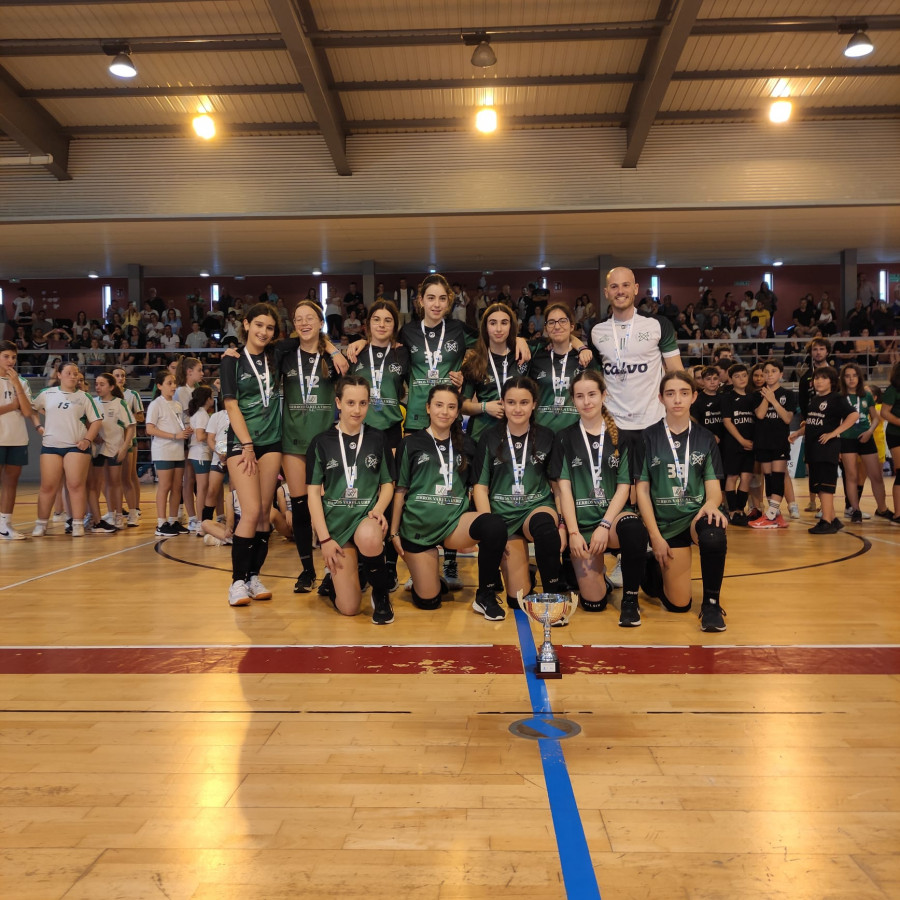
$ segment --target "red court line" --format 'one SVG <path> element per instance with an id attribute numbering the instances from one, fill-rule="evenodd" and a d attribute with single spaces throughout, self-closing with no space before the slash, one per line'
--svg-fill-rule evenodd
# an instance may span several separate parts
<path id="1" fill-rule="evenodd" d="M 199 674 L 208 673 L 431 674 L 519 674 L 523 670 L 518 648 L 512 645 L 422 647 L 418 646 L 354 646 L 318 647 L 264 646 L 248 647 L 190 647 L 0 648 L 0 674 Z M 709 646 L 624 647 L 558 646 L 563 672 L 587 674 L 900 674 L 900 646 L 769 647 L 719 647 Z"/>

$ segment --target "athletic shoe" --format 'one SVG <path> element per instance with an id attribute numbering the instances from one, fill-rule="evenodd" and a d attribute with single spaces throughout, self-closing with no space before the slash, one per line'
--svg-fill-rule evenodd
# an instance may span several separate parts
<path id="1" fill-rule="evenodd" d="M 128 514 L 126 521 L 127 527 L 137 527 L 139 524 L 139 518 L 140 518 L 138 510 L 131 510 Z"/>
<path id="2" fill-rule="evenodd" d="M 233 607 L 246 606 L 251 603 L 251 598 L 246 581 L 239 580 L 232 583 L 229 589 L 228 598 L 229 605 Z"/>
<path id="3" fill-rule="evenodd" d="M 72 528 L 72 537 L 79 537 L 84 536 L 85 532 L 85 528 L 83 522 L 74 522 Z"/>
<path id="4" fill-rule="evenodd" d="M 784 520 L 783 516 L 779 513 L 774 520 L 778 528 L 788 528 L 789 524 Z"/>
<path id="5" fill-rule="evenodd" d="M 170 528 L 173 529 L 173 535 L 189 534 L 189 530 L 179 521 L 177 519 L 174 523 L 170 523 Z"/>
<path id="6" fill-rule="evenodd" d="M 834 534 L 837 530 L 831 522 L 827 522 L 823 520 L 819 520 L 813 527 L 807 529 L 808 533 L 816 535 L 827 534 Z"/>
<path id="7" fill-rule="evenodd" d="M 34 526 L 31 537 L 42 537 L 46 535 L 46 529 L 47 527 L 46 523 L 39 523 Z"/>
<path id="8" fill-rule="evenodd" d="M 173 530 L 172 526 L 167 522 L 163 522 L 162 524 L 157 526 L 155 532 L 155 536 L 166 538 L 177 536 L 178 532 Z"/>
<path id="9" fill-rule="evenodd" d="M 188 532 L 192 534 L 200 533 L 200 524 L 195 517 L 189 521 L 188 526 Z"/>
<path id="10" fill-rule="evenodd" d="M 863 520 L 861 511 L 857 509 L 851 511 L 850 522 L 854 524 L 860 524 Z"/>
<path id="11" fill-rule="evenodd" d="M 823 514 L 821 510 L 818 510 L 815 514 L 815 518 L 820 521 L 823 517 Z"/>
<path id="12" fill-rule="evenodd" d="M 108 512 L 100 518 L 107 523 L 114 525 L 115 523 L 115 513 Z"/>
<path id="13" fill-rule="evenodd" d="M 621 564 L 621 558 L 617 557 L 615 566 L 608 574 L 607 582 L 611 583 L 614 588 L 621 588 L 623 583 L 622 579 Z"/>
<path id="14" fill-rule="evenodd" d="M 900 515 L 895 515 L 890 519 L 889 524 L 894 525 L 900 525 Z"/>
<path id="15" fill-rule="evenodd" d="M 58 512 L 53 515 L 52 520 L 55 523 L 59 523 L 68 521 L 67 513 L 63 512 Z"/>
<path id="16" fill-rule="evenodd" d="M 816 512 L 818 508 L 815 498 L 811 498 L 807 505 L 804 509 L 805 512 Z"/>
<path id="17" fill-rule="evenodd" d="M 295 582 L 294 593 L 310 593 L 312 590 L 316 580 L 315 573 L 312 571 L 303 570 Z"/>
<path id="18" fill-rule="evenodd" d="M 330 572 L 327 570 L 321 581 L 317 590 L 318 596 L 333 597 L 335 593 L 332 576 Z"/>
<path id="19" fill-rule="evenodd" d="M 404 586 L 404 590 L 407 592 L 411 592 L 413 588 L 413 580 L 411 576 L 407 581 Z"/>
<path id="20" fill-rule="evenodd" d="M 747 515 L 748 523 L 752 523 L 754 521 L 758 519 L 763 515 L 761 510 L 757 507 L 753 507 Z"/>
<path id="21" fill-rule="evenodd" d="M 390 593 L 397 591 L 399 587 L 399 583 L 397 575 L 396 569 L 388 567 L 388 573 L 390 581 L 390 585 L 388 589 Z"/>
<path id="22" fill-rule="evenodd" d="M 25 535 L 17 531 L 10 526 L 9 525 L 6 531 L 0 531 L 0 539 L 10 541 L 18 541 L 27 539 Z"/>
<path id="23" fill-rule="evenodd" d="M 252 599 L 259 601 L 271 600 L 272 596 L 272 592 L 267 590 L 257 575 L 253 575 L 246 583 L 247 589 Z"/>
<path id="24" fill-rule="evenodd" d="M 505 619 L 506 613 L 501 604 L 500 604 L 494 591 L 490 589 L 483 589 L 477 591 L 475 600 L 473 602 L 472 607 L 475 612 L 482 614 L 485 619 L 489 621 L 501 621 Z"/>
<path id="25" fill-rule="evenodd" d="M 753 529 L 776 529 L 783 526 L 778 525 L 778 521 L 781 517 L 780 515 L 771 520 L 765 516 L 761 516 L 749 522 L 749 527 Z"/>
<path id="26" fill-rule="evenodd" d="M 101 520 L 91 525 L 90 529 L 91 533 L 98 534 L 104 533 L 107 534 L 116 534 L 116 528 L 108 522 L 101 519 Z"/>
<path id="27" fill-rule="evenodd" d="M 622 601 L 620 610 L 619 627 L 623 627 L 627 628 L 640 626 L 641 622 L 639 604 L 636 598 L 627 598 Z"/>
<path id="28" fill-rule="evenodd" d="M 844 517 L 853 521 L 853 515 L 855 511 L 851 508 L 846 508 L 844 512 Z M 864 512 L 860 511 L 860 515 L 862 520 L 869 520 L 872 518 L 871 514 Z"/>
<path id="29" fill-rule="evenodd" d="M 723 632 L 727 629 L 723 618 L 725 614 L 720 605 L 717 601 L 711 601 L 704 600 L 699 615 L 701 622 L 701 630 L 705 632 Z"/>
<path id="30" fill-rule="evenodd" d="M 66 519 L 65 534 L 71 535 L 73 526 L 73 520 L 70 518 Z"/>
<path id="31" fill-rule="evenodd" d="M 837 516 L 831 522 L 832 529 L 833 527 L 834 532 L 838 532 L 844 528 L 843 524 Z"/>
<path id="32" fill-rule="evenodd" d="M 888 520 L 892 520 L 894 518 L 894 514 L 891 510 L 886 508 L 884 511 L 876 511 L 875 516 Z"/>
<path id="33" fill-rule="evenodd" d="M 116 530 L 123 530 L 125 527 L 125 517 L 121 514 L 116 514 L 114 524 Z"/>
<path id="34" fill-rule="evenodd" d="M 748 517 L 742 512 L 735 512 L 730 519 L 730 524 L 734 526 L 745 527 L 748 525 Z"/>
<path id="35" fill-rule="evenodd" d="M 372 622 L 376 625 L 384 625 L 391 624 L 394 620 L 394 615 L 390 599 L 388 593 L 380 594 L 377 592 L 373 591 L 371 600 L 372 604 Z"/>
<path id="36" fill-rule="evenodd" d="M 463 584 L 461 580 L 458 576 L 458 569 L 457 560 L 443 563 L 443 573 L 447 586 L 450 591 L 459 591 L 463 589 Z"/>
<path id="37" fill-rule="evenodd" d="M 208 546 L 223 546 L 224 542 L 211 534 L 204 534 L 203 537 L 203 543 Z"/>
<path id="38" fill-rule="evenodd" d="M 799 519 L 800 517 L 799 505 L 795 502 L 789 504 L 789 515 L 791 519 Z"/>

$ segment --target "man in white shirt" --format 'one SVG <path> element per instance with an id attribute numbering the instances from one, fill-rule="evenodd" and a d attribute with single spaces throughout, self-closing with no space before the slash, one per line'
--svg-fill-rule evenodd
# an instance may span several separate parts
<path id="1" fill-rule="evenodd" d="M 191 326 L 191 331 L 187 336 L 185 340 L 185 346 L 190 349 L 199 349 L 206 348 L 209 343 L 208 337 L 204 332 L 200 330 L 200 326 L 198 322 L 194 321 Z"/>
<path id="2" fill-rule="evenodd" d="M 415 289 L 407 287 L 407 282 L 405 278 L 401 278 L 399 284 L 399 288 L 394 291 L 393 298 L 394 302 L 397 306 L 400 314 L 401 325 L 409 321 L 412 314 L 415 297 Z"/>

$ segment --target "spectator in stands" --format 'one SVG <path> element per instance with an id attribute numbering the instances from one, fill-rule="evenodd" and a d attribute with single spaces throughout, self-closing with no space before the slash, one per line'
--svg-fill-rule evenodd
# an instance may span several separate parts
<path id="1" fill-rule="evenodd" d="M 344 307 L 348 315 L 352 307 L 357 311 L 357 317 L 361 318 L 365 307 L 362 293 L 358 291 L 357 283 L 351 281 L 348 290 L 343 299 Z"/>
<path id="2" fill-rule="evenodd" d="M 870 325 L 869 315 L 860 298 L 856 299 L 853 309 L 849 312 L 845 318 L 845 325 L 849 330 L 851 335 L 857 336 L 861 334 L 862 329 Z"/>
<path id="3" fill-rule="evenodd" d="M 875 364 L 876 346 L 874 341 L 870 336 L 869 328 L 865 327 L 861 331 L 859 338 L 854 341 L 855 359 L 856 363 L 861 366 L 867 375 L 870 367 Z"/>
<path id="4" fill-rule="evenodd" d="M 870 315 L 871 332 L 875 334 L 884 335 L 889 335 L 894 333 L 894 325 L 893 316 L 889 313 L 886 301 L 882 300 L 876 304 Z"/>
<path id="5" fill-rule="evenodd" d="M 744 296 L 740 305 L 740 309 L 746 312 L 749 317 L 756 308 L 756 301 L 752 291 L 748 290 L 744 292 Z"/>
<path id="6" fill-rule="evenodd" d="M 837 331 L 837 327 L 834 321 L 834 316 L 830 301 L 825 298 L 822 302 L 816 324 L 823 335 L 827 336 L 834 335 Z"/>
<path id="7" fill-rule="evenodd" d="M 864 306 L 868 306 L 877 300 L 877 292 L 874 285 L 869 281 L 865 272 L 857 272 L 857 300 L 861 302 Z"/>
<path id="8" fill-rule="evenodd" d="M 182 322 L 180 314 L 174 307 L 170 307 L 165 311 L 164 325 L 170 327 L 173 335 L 181 336 L 182 326 Z"/>
<path id="9" fill-rule="evenodd" d="M 343 334 L 349 337 L 357 337 L 362 334 L 363 324 L 358 315 L 357 307 L 353 304 L 348 311 L 348 315 L 343 324 Z M 356 285 L 351 284 L 351 288 Z"/>
<path id="10" fill-rule="evenodd" d="M 798 307 L 792 312 L 793 335 L 797 338 L 803 338 L 812 334 L 812 327 L 816 317 L 815 309 L 810 302 L 809 295 L 807 295 L 801 299 Z"/>
<path id="11" fill-rule="evenodd" d="M 764 299 L 756 299 L 756 307 L 751 317 L 756 319 L 763 337 L 768 336 L 769 325 L 772 319 L 772 314 L 770 310 L 766 305 Z"/>
<path id="12" fill-rule="evenodd" d="M 720 313 L 727 315 L 736 314 L 738 310 L 738 306 L 733 296 L 732 292 L 726 292 L 721 305 L 720 306 Z"/>
<path id="13" fill-rule="evenodd" d="M 712 313 L 709 317 L 703 333 L 706 339 L 715 341 L 720 339 L 724 334 L 721 325 L 720 317 L 718 313 Z"/>
<path id="14" fill-rule="evenodd" d="M 679 314 L 679 307 L 674 303 L 671 295 L 668 294 L 663 297 L 663 302 L 659 309 L 660 314 L 669 320 L 674 325 L 676 324 Z"/>
<path id="15" fill-rule="evenodd" d="M 163 333 L 159 338 L 161 347 L 168 352 L 173 352 L 179 348 L 181 343 L 180 337 L 174 333 L 170 325 L 166 324 L 163 329 Z"/>
<path id="16" fill-rule="evenodd" d="M 185 337 L 184 346 L 189 349 L 198 349 L 207 348 L 209 341 L 208 336 L 200 328 L 200 323 L 194 320 L 191 324 L 191 332 Z"/>
<path id="17" fill-rule="evenodd" d="M 765 281 L 763 281 L 754 297 L 755 300 L 762 301 L 764 308 L 770 313 L 770 317 L 773 317 L 777 307 L 778 298 Z"/>

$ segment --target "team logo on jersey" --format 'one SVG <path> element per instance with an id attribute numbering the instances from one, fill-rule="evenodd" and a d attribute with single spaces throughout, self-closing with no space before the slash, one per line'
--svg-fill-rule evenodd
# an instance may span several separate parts
<path id="1" fill-rule="evenodd" d="M 784 395 L 779 398 L 779 402 L 782 406 L 786 405 L 787 399 L 787 397 L 788 396 Z"/>
<path id="2" fill-rule="evenodd" d="M 375 470 L 378 466 L 379 460 L 377 456 L 373 454 L 369 454 L 365 460 L 365 465 L 370 469 Z"/>
<path id="3" fill-rule="evenodd" d="M 455 341 L 447 341 L 444 345 L 445 351 L 449 353 L 453 353 L 457 352 L 458 348 L 458 343 Z"/>
<path id="4" fill-rule="evenodd" d="M 651 340 L 651 336 L 650 332 L 646 331 L 638 332 L 638 342 L 648 342 Z"/>
<path id="5" fill-rule="evenodd" d="M 517 449 L 518 450 L 522 448 L 522 443 L 523 442 L 519 441 L 514 443 L 515 449 Z"/>
<path id="6" fill-rule="evenodd" d="M 401 375 L 403 370 L 401 365 L 395 363 L 391 363 L 388 368 L 392 374 Z"/>
<path id="7" fill-rule="evenodd" d="M 241 381 L 243 381 L 250 378 L 255 377 L 252 373 L 242 372 L 239 379 Z"/>
<path id="8" fill-rule="evenodd" d="M 623 375 L 641 373 L 647 373 L 649 369 L 648 363 L 630 364 L 625 364 L 621 366 L 611 363 L 605 363 L 603 367 L 604 373 L 608 375 Z"/>
<path id="9" fill-rule="evenodd" d="M 498 458 L 494 457 L 492 465 L 495 467 L 501 465 L 502 465 L 502 461 Z"/>
<path id="10" fill-rule="evenodd" d="M 383 352 L 379 351 L 375 354 L 376 359 L 382 359 L 383 355 L 384 355 Z"/>
<path id="11" fill-rule="evenodd" d="M 415 345 L 411 344 L 409 346 L 409 350 L 411 354 L 415 354 L 419 352 L 419 348 Z"/>
<path id="12" fill-rule="evenodd" d="M 538 460 L 542 462 L 546 460 L 547 456 L 546 452 L 539 450 L 535 450 L 533 456 Z"/>
<path id="13" fill-rule="evenodd" d="M 597 339 L 597 344 L 609 342 L 613 337 L 609 334 L 605 333 L 601 333 Z"/>
<path id="14" fill-rule="evenodd" d="M 824 402 L 820 403 L 819 408 L 820 411 L 824 411 L 827 407 L 827 402 Z"/>
<path id="15" fill-rule="evenodd" d="M 341 464 L 335 459 L 329 459 L 325 467 L 327 471 L 336 468 Z"/>
<path id="16" fill-rule="evenodd" d="M 705 454 L 700 452 L 691 452 L 691 465 L 702 465 L 705 459 Z"/>
<path id="17" fill-rule="evenodd" d="M 428 462 L 431 458 L 429 453 L 422 451 L 417 458 L 417 464 L 422 465 Z"/>
<path id="18" fill-rule="evenodd" d="M 650 462 L 650 466 L 652 467 L 656 467 L 660 465 L 660 460 L 657 456 L 653 456 Z"/>
<path id="19" fill-rule="evenodd" d="M 296 368 L 291 368 L 287 373 L 287 377 L 292 377 L 290 378 L 296 377 L 298 376 L 298 372 Z"/>
<path id="20" fill-rule="evenodd" d="M 615 455 L 610 455 L 607 460 L 608 466 L 612 468 L 618 468 L 619 466 L 620 458 Z"/>
<path id="21" fill-rule="evenodd" d="M 577 456 L 572 459 L 571 464 L 571 468 L 580 467 L 584 464 L 581 458 Z"/>
<path id="22" fill-rule="evenodd" d="M 542 380 L 548 377 L 546 372 L 542 370 L 538 370 L 533 377 L 537 380 Z"/>

